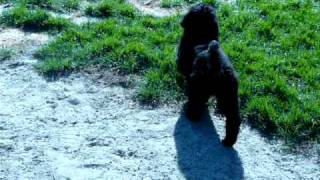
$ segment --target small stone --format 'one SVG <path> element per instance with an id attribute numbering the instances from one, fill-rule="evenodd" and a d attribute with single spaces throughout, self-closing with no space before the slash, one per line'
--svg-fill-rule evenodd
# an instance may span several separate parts
<path id="1" fill-rule="evenodd" d="M 58 105 L 57 103 L 54 103 L 49 106 L 53 109 L 56 109 Z"/>
<path id="2" fill-rule="evenodd" d="M 118 150 L 114 153 L 120 157 L 124 157 L 125 155 L 125 151 L 121 150 Z"/>
<path id="3" fill-rule="evenodd" d="M 56 118 L 50 118 L 51 121 L 55 122 L 59 119 Z"/>
<path id="4" fill-rule="evenodd" d="M 30 147 L 25 147 L 24 149 L 25 151 L 29 151 L 33 148 L 29 146 Z"/>
<path id="5" fill-rule="evenodd" d="M 56 102 L 49 100 L 47 100 L 46 103 L 49 104 L 54 104 Z"/>
<path id="6" fill-rule="evenodd" d="M 0 145 L 0 151 L 5 151 L 6 152 L 13 151 L 13 147 L 9 145 L 1 144 Z"/>
<path id="7" fill-rule="evenodd" d="M 93 94 L 98 92 L 98 90 L 94 88 L 89 88 L 86 92 L 90 94 Z"/>
<path id="8" fill-rule="evenodd" d="M 81 102 L 77 99 L 69 99 L 68 102 L 73 105 L 79 105 L 80 103 Z"/>
<path id="9" fill-rule="evenodd" d="M 58 94 L 57 97 L 58 100 L 62 100 L 67 98 L 68 96 L 64 94 Z"/>

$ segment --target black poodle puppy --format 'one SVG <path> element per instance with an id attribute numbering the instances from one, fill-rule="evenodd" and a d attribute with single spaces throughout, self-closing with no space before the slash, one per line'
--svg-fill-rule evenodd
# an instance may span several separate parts
<path id="1" fill-rule="evenodd" d="M 239 128 L 241 121 L 239 113 L 238 85 L 238 81 L 229 58 L 225 55 L 223 51 L 219 46 L 219 28 L 215 8 L 212 6 L 204 4 L 198 4 L 190 9 L 190 10 L 185 16 L 181 23 L 184 30 L 178 50 L 177 65 L 177 69 L 182 75 L 185 86 L 186 94 L 188 98 L 188 102 L 186 105 L 186 114 L 190 120 L 195 121 L 199 120 L 203 112 L 207 110 L 207 101 L 211 96 L 215 96 L 217 100 L 217 107 L 226 117 L 226 136 L 222 143 L 226 146 L 232 146 L 236 141 L 239 132 Z M 179 83 L 182 79 L 177 79 Z"/>
<path id="2" fill-rule="evenodd" d="M 195 59 L 193 63 L 187 87 L 187 91 L 188 101 L 186 109 L 186 113 L 190 120 L 199 120 L 200 117 L 206 109 L 208 99 L 212 96 L 216 97 L 218 109 L 226 116 L 226 136 L 222 143 L 226 146 L 231 146 L 236 142 L 241 122 L 239 111 L 238 82 L 238 80 L 234 69 L 229 59 L 220 47 L 218 41 L 214 40 L 207 45 L 200 45 L 195 48 Z"/>
<path id="3" fill-rule="evenodd" d="M 198 4 L 190 9 L 190 11 L 186 14 L 181 23 L 184 30 L 183 35 L 181 39 L 178 51 L 177 64 L 178 70 L 184 77 L 187 81 L 190 74 L 193 61 L 195 56 L 195 52 L 194 50 L 197 45 L 206 44 L 213 40 L 218 40 L 219 34 L 219 30 L 218 23 L 216 15 L 215 8 L 212 6 L 204 4 Z"/>

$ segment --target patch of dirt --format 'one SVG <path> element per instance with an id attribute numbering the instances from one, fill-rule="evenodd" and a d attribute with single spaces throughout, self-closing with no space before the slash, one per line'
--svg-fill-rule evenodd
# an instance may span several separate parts
<path id="1" fill-rule="evenodd" d="M 161 8 L 160 1 L 158 0 L 126 0 L 130 3 L 136 8 L 143 13 L 147 15 L 155 16 L 156 17 L 165 17 L 170 16 L 176 14 L 185 12 L 187 10 L 184 8 Z"/>
<path id="2" fill-rule="evenodd" d="M 39 46 L 49 41 L 49 36 L 45 34 L 35 33 L 26 33 L 21 30 L 17 29 L 0 28 L 0 33 L 2 37 L 1 39 L 0 37 L 0 47 L 4 48 L 8 48 L 17 50 L 22 51 L 21 53 L 28 51 L 30 51 L 29 47 L 34 47 Z"/>
<path id="3" fill-rule="evenodd" d="M 91 17 L 86 15 L 85 12 L 86 7 L 87 7 L 92 4 L 96 4 L 94 2 L 90 2 L 85 0 L 82 0 L 80 4 L 80 6 L 78 10 L 74 10 L 68 13 L 68 12 L 61 13 L 57 13 L 57 12 L 50 11 L 50 14 L 54 17 L 61 17 L 69 20 L 75 24 L 79 25 L 87 23 L 98 22 L 102 20 L 101 18 Z"/>
<path id="4" fill-rule="evenodd" d="M 182 14 L 186 13 L 189 8 L 188 6 L 184 5 L 176 7 L 166 8 L 162 8 L 161 5 L 161 0 L 127 0 L 127 2 L 131 3 L 133 6 L 143 13 L 147 15 L 149 15 L 157 17 L 165 17 L 177 14 Z M 237 2 L 234 0 L 219 0 L 219 2 L 224 3 L 226 3 L 233 4 Z"/>
<path id="5" fill-rule="evenodd" d="M 59 17 L 64 18 L 69 20 L 73 23 L 79 25 L 91 22 L 98 22 L 102 20 L 100 18 L 90 17 L 85 15 L 80 11 L 76 11 L 69 13 L 62 13 L 52 12 L 51 10 L 50 14 L 54 17 Z"/>
<path id="6" fill-rule="evenodd" d="M 142 81 L 142 78 L 137 75 L 123 75 L 119 74 L 116 70 L 112 71 L 113 70 L 106 71 L 107 67 L 100 67 L 96 65 L 92 66 L 90 66 L 85 69 L 80 71 L 81 74 L 85 75 L 91 79 L 93 81 L 102 84 L 106 86 L 120 86 L 124 88 L 135 88 L 138 84 L 138 83 Z"/>

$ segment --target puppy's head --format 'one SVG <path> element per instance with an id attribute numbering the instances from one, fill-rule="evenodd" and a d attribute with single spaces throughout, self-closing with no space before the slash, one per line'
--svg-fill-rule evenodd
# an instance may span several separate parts
<path id="1" fill-rule="evenodd" d="M 201 4 L 195 5 L 197 6 L 192 7 L 182 20 L 181 25 L 184 29 L 184 31 L 190 34 L 195 37 L 195 38 L 200 37 L 206 38 L 211 40 L 213 39 L 218 40 L 219 31 L 218 22 L 216 15 L 216 12 L 214 7 L 210 5 L 199 3 Z"/>

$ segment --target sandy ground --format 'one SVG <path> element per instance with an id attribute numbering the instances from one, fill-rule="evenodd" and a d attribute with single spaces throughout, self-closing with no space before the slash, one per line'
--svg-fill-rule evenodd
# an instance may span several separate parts
<path id="1" fill-rule="evenodd" d="M 169 8 L 162 8 L 161 5 L 161 0 L 127 0 L 127 2 L 131 3 L 134 7 L 145 14 L 154 16 L 159 17 L 165 17 L 170 16 L 174 14 L 184 14 L 190 8 L 186 6 L 175 7 Z M 227 3 L 232 4 L 236 2 L 236 0 L 217 0 L 222 3 Z"/>
<path id="2" fill-rule="evenodd" d="M 17 29 L 0 29 L 0 47 L 14 48 L 17 52 L 13 59 L 0 63 L 0 179 L 8 180 L 23 179 L 55 180 L 74 179 L 184 179 L 188 180 L 237 179 L 319 179 L 320 171 L 319 146 L 303 154 L 289 154 L 281 150 L 281 143 L 268 141 L 246 125 L 242 125 L 239 139 L 233 150 L 225 148 L 219 143 L 224 134 L 224 119 L 216 116 L 211 113 L 204 116 L 201 122 L 191 123 L 180 111 L 181 107 L 163 107 L 151 110 L 139 106 L 131 97 L 133 90 L 92 80 L 91 76 L 76 74 L 52 82 L 46 80 L 35 72 L 33 65 L 37 62 L 31 55 L 34 51 L 52 39 L 47 34 L 25 33 Z"/>
<path id="3" fill-rule="evenodd" d="M 179 13 L 183 13 L 184 12 L 186 8 L 181 8 L 177 9 L 173 8 L 161 8 L 160 5 L 160 1 L 158 0 L 126 0 L 130 3 L 137 9 L 145 14 L 154 16 L 159 17 L 165 17 L 169 16 L 173 14 Z"/>

